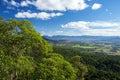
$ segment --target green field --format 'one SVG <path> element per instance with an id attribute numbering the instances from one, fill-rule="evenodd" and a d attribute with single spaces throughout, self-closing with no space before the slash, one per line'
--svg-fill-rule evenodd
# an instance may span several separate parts
<path id="1" fill-rule="evenodd" d="M 71 47 L 75 48 L 79 48 L 88 49 L 93 49 L 97 47 L 95 46 L 85 46 L 75 45 Z"/>
<path id="2" fill-rule="evenodd" d="M 114 55 L 117 54 L 117 56 L 120 52 L 119 50 L 115 52 L 113 52 L 111 51 L 112 47 L 107 45 L 100 46 L 98 45 L 99 46 L 93 45 L 88 45 L 82 46 L 84 45 L 75 44 L 77 45 L 73 45 L 72 48 L 84 49 L 87 50 L 87 49 L 92 51 L 95 52 L 101 53 L 102 51 L 102 53 L 111 54 L 109 55 L 114 54 Z"/>

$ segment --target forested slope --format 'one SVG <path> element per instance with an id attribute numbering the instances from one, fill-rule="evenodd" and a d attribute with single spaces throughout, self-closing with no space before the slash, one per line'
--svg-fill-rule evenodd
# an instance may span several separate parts
<path id="1" fill-rule="evenodd" d="M 59 46 L 54 46 L 54 52 L 60 53 L 60 54 L 64 56 L 66 60 L 71 61 L 71 57 L 76 56 L 74 55 L 78 55 L 81 56 L 81 60 L 80 60 L 83 64 L 87 66 L 88 72 L 86 76 L 85 77 L 84 76 L 85 80 L 120 80 L 120 56 L 118 55 L 109 55 L 101 53 L 100 55 L 100 53 L 96 54 L 98 53 L 93 53 L 92 51 L 92 53 L 86 50 L 81 50 L 78 48 L 65 47 L 61 46 L 63 47 Z"/>
<path id="2" fill-rule="evenodd" d="M 53 52 L 52 47 L 52 46 L 47 43 L 41 36 L 41 34 L 35 31 L 34 27 L 30 21 L 25 20 L 21 20 L 11 19 L 5 20 L 1 18 L 0 19 L 0 80 L 77 80 L 83 80 L 87 72 L 87 68 L 80 62 L 80 56 L 73 56 L 72 61 L 75 61 L 73 62 L 69 61 L 71 62 L 66 61 L 62 55 L 58 54 Z"/>

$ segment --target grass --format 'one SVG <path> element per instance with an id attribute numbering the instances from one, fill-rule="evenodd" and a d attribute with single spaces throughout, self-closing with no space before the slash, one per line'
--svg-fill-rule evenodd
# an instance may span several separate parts
<path id="1" fill-rule="evenodd" d="M 105 50 L 109 50 L 110 48 L 111 47 L 101 46 L 83 46 L 79 45 L 75 45 L 71 47 L 76 48 L 89 49 L 94 49 Z"/>
<path id="2" fill-rule="evenodd" d="M 97 48 L 94 46 L 85 46 L 75 45 L 71 47 L 75 48 L 79 48 L 90 49 Z"/>

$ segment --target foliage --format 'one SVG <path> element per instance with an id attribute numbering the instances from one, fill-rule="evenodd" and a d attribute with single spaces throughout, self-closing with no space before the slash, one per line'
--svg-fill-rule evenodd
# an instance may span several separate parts
<path id="1" fill-rule="evenodd" d="M 53 53 L 47 56 L 47 57 L 42 59 L 40 63 L 38 64 L 38 68 L 37 68 L 35 76 L 36 74 L 37 76 L 37 78 L 44 80 L 75 80 L 76 74 L 74 73 L 76 73 L 74 69 L 70 63 L 64 60 L 64 59 L 61 55 L 57 54 L 53 54 Z"/>
<path id="2" fill-rule="evenodd" d="M 68 46 L 64 47 L 65 48 L 58 46 L 60 47 L 56 46 L 54 48 L 54 52 L 60 53 L 61 51 L 61 55 L 63 55 L 64 56 L 66 60 L 70 61 L 71 59 L 71 57 L 73 57 L 72 60 L 73 58 L 72 62 L 73 60 L 73 65 L 75 65 L 77 67 L 80 61 L 82 64 L 79 65 L 85 64 L 83 65 L 86 65 L 88 70 L 87 76 L 86 74 L 84 78 L 86 80 L 120 80 L 120 56 L 106 55 L 102 53 L 98 54 L 94 53 L 92 53 L 86 50 L 82 50 L 82 51 L 78 49 L 67 47 Z M 82 74 L 83 73 L 87 71 L 83 71 L 81 69 Z M 80 56 L 82 57 L 79 57 Z"/>
<path id="3" fill-rule="evenodd" d="M 45 41 L 42 37 L 40 33 L 36 32 L 32 24 L 32 23 L 27 20 L 17 20 L 15 19 L 3 20 L 1 16 L 0 21 L 0 80 L 75 80 L 76 76 L 76 69 L 70 62 L 65 60 L 60 54 L 53 53 L 52 46 Z"/>
<path id="4" fill-rule="evenodd" d="M 76 68 L 77 72 L 77 73 L 76 76 L 77 74 L 76 80 L 84 80 L 84 77 L 87 73 L 88 72 L 87 67 L 80 62 L 81 58 L 80 56 L 76 55 L 77 56 L 73 56 L 71 60 L 72 60 L 72 63 L 75 68 Z"/>

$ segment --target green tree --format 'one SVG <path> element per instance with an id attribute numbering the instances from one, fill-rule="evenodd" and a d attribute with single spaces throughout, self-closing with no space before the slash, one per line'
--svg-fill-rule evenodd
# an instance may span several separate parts
<path id="1" fill-rule="evenodd" d="M 84 77 L 87 73 L 88 72 L 87 67 L 80 62 L 81 61 L 81 57 L 79 56 L 76 56 L 72 57 L 71 61 L 72 59 L 72 63 L 75 68 L 77 72 L 77 76 L 76 79 L 79 80 L 84 80 Z"/>
<path id="2" fill-rule="evenodd" d="M 22 52 L 25 54 L 37 57 L 39 57 L 46 54 L 50 51 L 52 51 L 52 49 L 49 44 L 46 44 L 48 43 L 44 40 L 43 39 L 40 34 L 41 33 L 36 32 L 32 24 L 30 24 L 32 23 L 26 20 L 21 20 L 23 21 L 12 19 L 8 19 L 10 20 L 0 22 L 0 32 L 1 30 L 0 36 L 1 46 L 4 47 L 1 45 L 4 45 L 5 49 L 7 48 L 7 50 L 4 50 L 7 52 L 8 55 L 8 51 L 10 54 L 10 52 L 14 54 L 14 55 L 18 55 L 19 52 Z M 23 52 L 24 50 L 26 52 Z"/>
<path id="3" fill-rule="evenodd" d="M 33 26 L 30 21 L 24 20 L 20 20 L 10 19 L 8 20 L 4 20 L 0 21 L 0 73 L 0 78 L 3 79 L 18 80 L 22 75 L 22 78 L 29 76 L 30 73 L 34 72 L 34 69 L 36 65 L 38 58 L 38 60 L 45 56 L 46 56 L 47 53 L 52 51 L 52 49 L 50 45 L 41 37 L 40 33 L 36 32 Z"/>
<path id="4" fill-rule="evenodd" d="M 20 56 L 19 55 L 18 59 L 12 60 L 14 59 L 10 56 L 6 56 L 2 55 L 0 57 L 1 60 L 0 61 L 1 65 L 0 63 L 0 76 L 1 80 L 3 79 L 4 80 L 5 79 L 6 80 L 10 79 L 8 80 L 17 80 L 22 78 L 23 79 L 24 78 L 34 71 L 34 66 L 32 62 L 32 59 L 30 57 Z"/>
<path id="5" fill-rule="evenodd" d="M 42 58 L 41 62 L 38 64 L 38 69 L 37 67 L 36 74 L 34 75 L 36 75 L 38 79 L 45 80 L 75 80 L 76 76 L 76 74 L 75 70 L 69 62 L 65 60 L 64 59 L 61 55 L 52 53 L 53 54 L 48 54 L 50 55 L 46 56 L 46 58 Z"/>
<path id="6" fill-rule="evenodd" d="M 27 20 L 19 20 L 11 19 L 7 20 L 1 19 L 0 22 L 0 80 L 41 80 L 39 79 L 46 80 L 75 80 L 76 75 L 76 71 L 75 70 L 69 62 L 67 61 L 60 55 L 52 53 L 52 48 L 42 37 L 40 33 L 36 32 L 32 24 L 32 23 Z"/>

